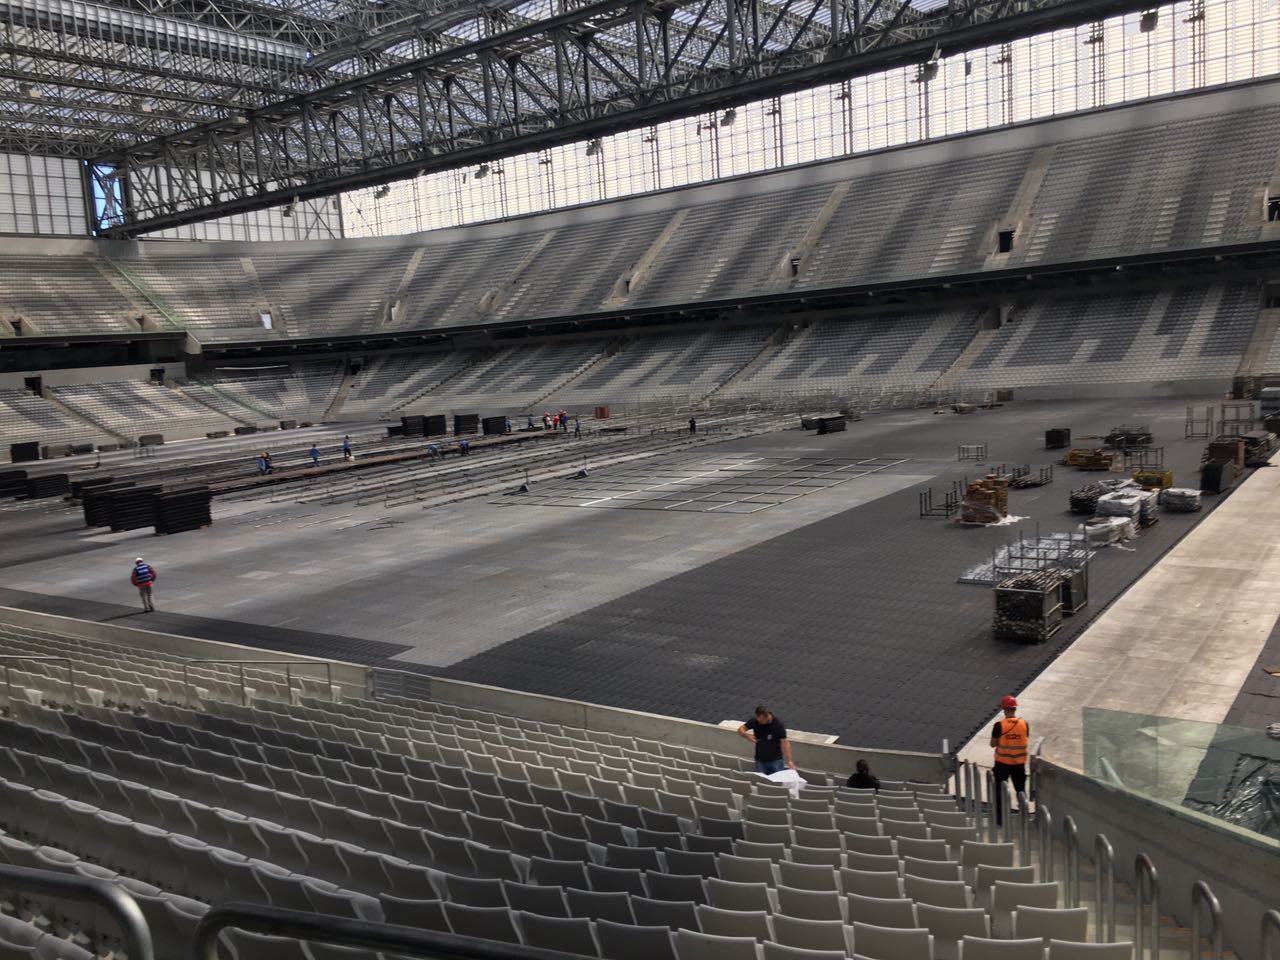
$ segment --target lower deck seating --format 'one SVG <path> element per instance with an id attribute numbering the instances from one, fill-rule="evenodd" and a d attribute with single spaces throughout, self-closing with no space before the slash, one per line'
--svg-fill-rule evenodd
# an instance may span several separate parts
<path id="1" fill-rule="evenodd" d="M 230 431 L 241 422 L 213 410 L 184 394 L 180 390 L 143 381 L 117 381 L 115 382 L 57 387 L 54 392 L 57 399 L 86 418 L 130 439 L 149 433 L 162 433 L 168 440 L 198 437 L 213 431 Z"/>
<path id="2" fill-rule="evenodd" d="M 8 716 L 0 720 L 0 862 L 70 871 L 114 881 L 134 895 L 151 925 L 160 960 L 188 957 L 195 926 L 210 905 L 234 899 L 506 941 L 617 960 L 663 957 L 673 960 L 800 960 L 808 949 L 885 960 L 925 960 L 982 954 L 992 936 L 1084 939 L 1081 911 L 1066 909 L 1057 884 L 1037 882 L 1035 866 L 1018 866 L 1014 844 L 985 842 L 974 823 L 938 785 L 884 781 L 880 792 L 845 789 L 827 774 L 812 774 L 799 797 L 752 774 L 747 759 L 660 742 L 639 750 L 632 738 L 432 701 L 327 699 L 264 666 L 247 671 L 255 694 L 246 706 L 231 667 L 197 666 L 187 687 L 176 655 L 0 625 L 0 652 L 8 656 L 60 654 L 76 658 L 73 678 L 48 661 L 15 662 Z M 0 941 L 53 937 L 41 955 L 77 960 L 120 947 L 118 935 L 90 909 L 0 887 Z M 327 960 L 324 947 L 233 932 L 223 937 L 224 954 L 237 960 Z"/>

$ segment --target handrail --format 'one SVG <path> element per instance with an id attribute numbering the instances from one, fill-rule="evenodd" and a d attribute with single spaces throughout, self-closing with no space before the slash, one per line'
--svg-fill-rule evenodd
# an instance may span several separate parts
<path id="1" fill-rule="evenodd" d="M 1274 938 L 1280 938 L 1280 910 L 1271 909 L 1264 913 L 1261 920 L 1261 960 L 1272 960 L 1276 943 Z"/>
<path id="2" fill-rule="evenodd" d="M 242 705 L 248 706 L 248 689 L 246 685 L 245 666 L 284 666 L 287 690 L 292 698 L 293 686 L 293 667 L 324 667 L 326 685 L 332 693 L 332 663 L 328 661 L 266 660 L 240 660 L 221 658 L 219 659 L 192 659 L 183 661 L 183 682 L 185 694 L 190 702 L 191 690 L 190 666 L 202 664 L 221 665 L 238 665 L 238 676 Z"/>
<path id="3" fill-rule="evenodd" d="M 1144 950 L 1149 951 L 1152 960 L 1159 960 L 1159 887 L 1157 870 L 1149 857 L 1143 853 L 1138 853 L 1134 860 L 1135 887 L 1134 928 L 1135 960 L 1143 960 Z M 1150 944 L 1146 941 L 1150 933 Z"/>
<path id="4" fill-rule="evenodd" d="M 1069 814 L 1063 818 L 1065 887 L 1068 908 L 1076 908 L 1080 907 L 1079 850 L 1079 837 L 1077 825 Z M 1097 920 L 1102 921 L 1100 915 Z"/>
<path id="5" fill-rule="evenodd" d="M 1053 841 L 1052 833 L 1053 825 L 1053 819 L 1049 806 L 1037 802 L 1036 816 L 1037 830 L 1040 847 L 1041 882 L 1054 882 Z"/>
<path id="6" fill-rule="evenodd" d="M 1209 938 L 1211 943 L 1211 960 L 1222 960 L 1223 948 L 1221 924 L 1221 906 L 1219 900 L 1205 881 L 1197 880 L 1193 885 L 1191 893 L 1191 929 L 1190 960 L 1202 960 L 1200 942 L 1201 938 L 1200 927 L 1201 907 L 1207 907 L 1210 920 Z"/>
<path id="7" fill-rule="evenodd" d="M 57 662 L 65 664 L 68 674 L 68 683 L 73 703 L 77 701 L 73 664 L 71 658 L 60 656 L 28 655 L 6 655 L 0 657 L 0 661 L 4 661 L 4 680 L 7 699 L 12 703 L 12 688 L 10 674 L 10 661 L 26 661 Z"/>
<path id="8" fill-rule="evenodd" d="M 1028 794 L 1024 791 L 1017 791 L 1015 795 L 1019 805 L 1019 818 L 1020 842 L 1024 857 L 1030 863 L 1030 836 L 1029 805 Z"/>
<path id="9" fill-rule="evenodd" d="M 1117 918 L 1114 860 L 1114 849 L 1106 836 L 1100 833 L 1095 836 L 1095 861 L 1097 886 L 1096 930 L 1097 942 L 1115 942 Z M 1106 935 L 1103 937 L 1103 923 L 1104 915 L 1106 920 Z"/>
<path id="10" fill-rule="evenodd" d="M 104 880 L 67 873 L 0 864 L 0 880 L 11 882 L 14 887 L 70 900 L 90 902 L 103 909 L 120 927 L 130 960 L 155 960 L 151 934 L 144 915 L 133 897 L 122 888 Z"/>
<path id="11" fill-rule="evenodd" d="M 222 930 L 232 927 L 269 935 L 409 955 L 428 956 L 441 960 L 572 960 L 578 955 L 538 948 L 478 939 L 416 928 L 238 902 L 211 907 L 196 927 L 193 955 L 196 960 L 218 960 L 217 939 Z"/>

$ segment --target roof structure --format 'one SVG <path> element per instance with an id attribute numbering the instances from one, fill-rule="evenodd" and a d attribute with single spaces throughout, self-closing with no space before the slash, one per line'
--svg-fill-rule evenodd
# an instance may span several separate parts
<path id="1" fill-rule="evenodd" d="M 104 207 L 96 227 L 101 234 L 130 235 L 476 162 L 712 109 L 896 65 L 916 63 L 927 83 L 929 62 L 941 54 L 1151 5 L 1127 0 L 459 0 L 0 0 L 6 56 L 0 68 L 0 150 L 68 156 L 92 161 Z"/>

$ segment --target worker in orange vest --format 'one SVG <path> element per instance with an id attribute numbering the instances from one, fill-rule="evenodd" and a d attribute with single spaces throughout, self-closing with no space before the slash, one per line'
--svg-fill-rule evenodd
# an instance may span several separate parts
<path id="1" fill-rule="evenodd" d="M 1003 791 L 1005 781 L 1011 781 L 1016 794 L 1024 798 L 1020 801 L 1025 803 L 1029 734 L 1029 725 L 1026 720 L 1016 715 L 1018 701 L 1013 695 L 1007 695 L 1000 700 L 1004 716 L 997 721 L 992 731 L 990 746 L 995 750 L 993 774 L 995 791 Z M 997 825 L 1002 823 L 1003 792 L 1001 792 L 1001 802 L 995 804 Z"/>

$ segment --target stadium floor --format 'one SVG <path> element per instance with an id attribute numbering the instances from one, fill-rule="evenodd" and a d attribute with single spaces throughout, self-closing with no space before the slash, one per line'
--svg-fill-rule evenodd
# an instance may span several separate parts
<path id="1" fill-rule="evenodd" d="M 874 416 L 827 437 L 794 430 L 733 440 L 651 463 L 647 484 L 644 464 L 592 471 L 590 493 L 576 506 L 570 484 L 538 493 L 556 506 L 475 501 L 434 509 L 215 502 L 215 525 L 203 531 L 169 537 L 87 531 L 72 508 L 37 503 L 7 512 L 1 604 L 422 672 L 714 722 L 741 717 L 762 699 L 796 728 L 839 735 L 843 743 L 925 751 L 963 743 L 988 718 L 999 695 L 1022 688 L 1103 609 L 1204 516 L 1167 514 L 1128 547 L 1101 549 L 1092 566 L 1089 606 L 1044 645 L 1001 644 L 990 639 L 992 591 L 957 578 L 1019 532 L 1065 532 L 1076 525 L 1066 510 L 1067 491 L 1098 476 L 1058 467 L 1051 485 L 1011 493 L 1011 513 L 1027 519 L 1011 526 L 976 528 L 918 515 L 918 494 L 982 472 L 981 465 L 956 461 L 959 443 L 987 443 L 990 463 L 1045 465 L 1057 456 L 1042 450 L 1044 429 L 1065 425 L 1082 444 L 1120 423 L 1149 422 L 1179 483 L 1190 482 L 1204 442 L 1182 440 L 1185 399 L 1021 402 L 967 416 L 906 410 Z M 160 570 L 156 615 L 138 613 L 126 572 L 139 553 Z"/>

